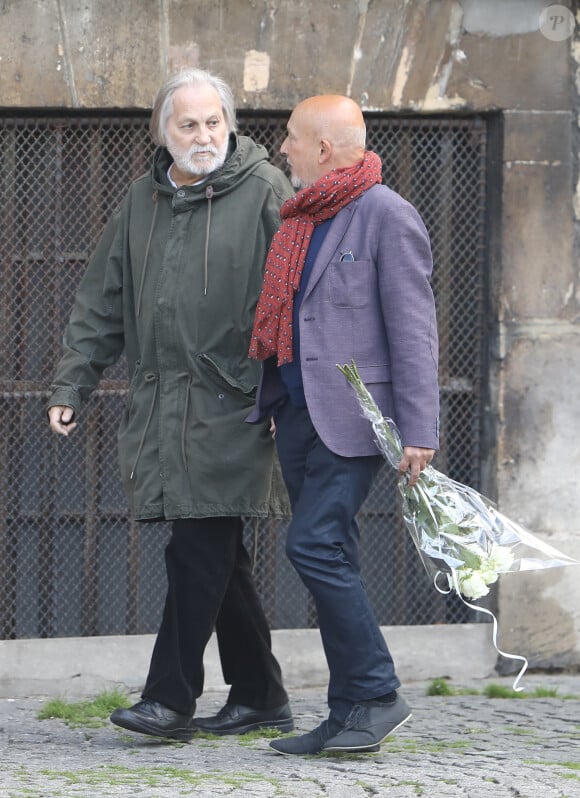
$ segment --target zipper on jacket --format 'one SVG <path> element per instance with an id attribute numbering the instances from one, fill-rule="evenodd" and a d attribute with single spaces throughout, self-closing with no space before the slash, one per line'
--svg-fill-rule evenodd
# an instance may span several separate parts
<path id="1" fill-rule="evenodd" d="M 206 231 L 204 253 L 204 295 L 207 295 L 208 279 L 208 263 L 209 241 L 211 221 L 212 199 L 214 192 L 213 186 L 210 185 L 206 188 L 205 193 L 208 203 L 208 210 L 206 227 Z"/>
<path id="2" fill-rule="evenodd" d="M 145 277 L 149 259 L 150 248 L 155 225 L 158 208 L 158 191 L 154 191 L 152 197 L 154 204 L 153 214 L 147 241 L 141 278 L 138 296 L 136 312 L 136 316 L 140 317 L 141 304 L 144 287 Z"/>

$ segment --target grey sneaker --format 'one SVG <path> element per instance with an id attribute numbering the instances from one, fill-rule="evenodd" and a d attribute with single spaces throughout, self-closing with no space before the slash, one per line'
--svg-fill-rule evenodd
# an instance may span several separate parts
<path id="1" fill-rule="evenodd" d="M 375 750 L 379 743 L 404 723 L 411 718 L 411 710 L 402 696 L 398 695 L 393 703 L 384 703 L 376 701 L 365 701 L 355 705 L 349 714 L 342 729 L 323 743 L 322 751 L 366 751 Z"/>
<path id="2" fill-rule="evenodd" d="M 335 735 L 341 728 L 339 724 L 334 721 L 326 720 L 310 732 L 297 736 L 287 738 L 277 739 L 270 742 L 270 746 L 279 753 L 286 755 L 313 755 L 321 753 L 325 747 L 326 741 Z M 364 749 L 368 752 L 374 752 L 380 749 L 380 745 L 374 745 Z"/>

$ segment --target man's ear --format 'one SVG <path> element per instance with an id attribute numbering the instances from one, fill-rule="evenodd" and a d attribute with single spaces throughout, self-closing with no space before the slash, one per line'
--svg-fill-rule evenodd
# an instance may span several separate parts
<path id="1" fill-rule="evenodd" d="M 321 139 L 319 145 L 319 155 L 318 160 L 319 164 L 326 164 L 330 159 L 332 155 L 332 145 L 330 141 L 325 139 Z"/>

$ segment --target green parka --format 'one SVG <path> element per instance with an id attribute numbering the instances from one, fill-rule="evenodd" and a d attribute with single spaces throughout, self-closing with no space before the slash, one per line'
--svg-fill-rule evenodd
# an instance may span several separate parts
<path id="1" fill-rule="evenodd" d="M 172 188 L 166 174 L 172 160 L 164 147 L 156 149 L 151 173 L 133 182 L 119 210 L 108 223 L 81 282 L 64 339 L 64 353 L 55 375 L 49 405 L 69 405 L 76 411 L 97 385 L 104 369 L 116 362 L 125 349 L 130 372 L 130 387 L 118 434 L 121 473 L 134 518 L 142 520 L 233 515 L 263 515 L 284 510 L 272 489 L 274 448 L 268 426 L 243 423 L 253 406 L 261 366 L 247 357 L 254 310 L 261 288 L 264 262 L 271 239 L 279 225 L 279 206 L 294 193 L 284 174 L 267 162 L 267 152 L 248 137 L 230 135 L 230 154 L 224 165 L 200 185 Z"/>

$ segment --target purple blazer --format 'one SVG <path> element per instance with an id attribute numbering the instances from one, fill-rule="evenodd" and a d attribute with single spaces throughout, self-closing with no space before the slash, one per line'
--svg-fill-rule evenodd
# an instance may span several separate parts
<path id="1" fill-rule="evenodd" d="M 300 310 L 301 367 L 308 410 L 317 433 L 329 449 L 342 456 L 359 456 L 377 454 L 377 448 L 371 425 L 362 415 L 355 393 L 336 366 L 355 360 L 361 376 L 384 415 L 392 417 L 400 429 L 404 445 L 437 449 L 439 430 L 438 345 L 435 305 L 430 282 L 432 259 L 428 234 L 417 210 L 399 195 L 383 185 L 376 185 L 340 211 L 333 221 L 315 261 Z M 258 391 L 255 410 L 247 420 L 252 423 L 267 417 L 284 392 L 272 359 L 265 363 Z M 343 252 L 353 253 L 354 261 L 339 260 Z"/>

